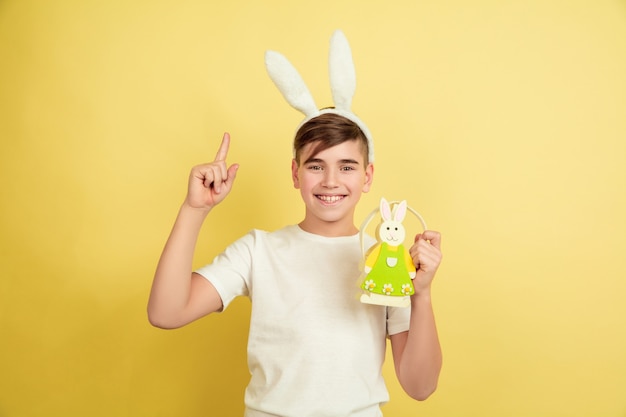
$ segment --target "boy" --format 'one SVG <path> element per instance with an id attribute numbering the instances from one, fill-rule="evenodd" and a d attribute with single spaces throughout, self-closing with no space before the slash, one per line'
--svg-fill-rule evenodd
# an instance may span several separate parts
<path id="1" fill-rule="evenodd" d="M 435 390 L 442 361 L 431 301 L 431 284 L 441 260 L 440 235 L 431 230 L 417 236 L 410 252 L 417 271 L 410 309 L 361 304 L 356 296 L 361 257 L 358 230 L 354 223 L 354 213 L 361 194 L 370 190 L 374 170 L 370 155 L 371 141 L 359 124 L 342 115 L 329 112 L 307 119 L 295 136 L 292 175 L 294 187 L 300 191 L 305 208 L 304 219 L 297 225 L 290 225 L 273 232 L 254 230 L 232 244 L 209 265 L 192 272 L 192 257 L 199 232 L 206 215 L 230 193 L 239 165 L 226 165 L 230 138 L 226 133 L 214 161 L 193 168 L 189 177 L 188 191 L 158 265 L 148 305 L 149 322 L 158 327 L 177 328 L 213 312 L 222 311 L 238 295 L 250 296 L 252 308 L 248 346 L 248 360 L 251 376 L 245 395 L 246 417 L 290 416 L 297 417 L 342 416 L 381 416 L 380 405 L 389 399 L 381 372 L 385 353 L 386 337 L 390 337 L 396 374 L 404 390 L 415 399 L 424 400 Z"/>

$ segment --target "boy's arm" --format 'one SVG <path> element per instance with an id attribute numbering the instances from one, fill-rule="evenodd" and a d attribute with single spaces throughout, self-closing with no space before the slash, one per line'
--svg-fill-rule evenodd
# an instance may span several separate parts
<path id="1" fill-rule="evenodd" d="M 207 314 L 220 310 L 222 306 L 222 301 L 214 287 L 206 279 L 192 272 L 193 255 L 198 236 L 203 222 L 209 212 L 227 196 L 231 189 L 239 165 L 226 166 L 226 160 L 230 139 L 229 135 L 225 134 L 214 162 L 194 167 L 190 174 L 187 197 L 180 209 L 174 225 L 161 256 L 155 274 L 148 304 L 148 316 L 150 323 L 157 327 L 166 328 L 178 328 Z"/>
<path id="2" fill-rule="evenodd" d="M 417 268 L 416 276 L 414 280 L 415 294 L 411 296 L 411 314 L 409 331 L 390 336 L 395 369 L 399 381 L 404 390 L 413 398 L 419 400 L 425 400 L 435 391 L 442 364 L 442 354 L 437 332 L 431 298 L 431 284 L 437 269 L 441 261 L 440 240 L 439 232 L 427 231 L 420 235 L 416 236 L 415 243 L 410 250 L 413 261 Z"/>

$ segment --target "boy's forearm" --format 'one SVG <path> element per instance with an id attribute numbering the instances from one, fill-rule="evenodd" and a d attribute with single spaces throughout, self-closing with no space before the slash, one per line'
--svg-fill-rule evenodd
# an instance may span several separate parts
<path id="1" fill-rule="evenodd" d="M 183 204 L 180 209 L 172 230 L 164 248 L 156 270 L 148 304 L 148 315 L 151 322 L 160 327 L 168 327 L 164 323 L 169 320 L 174 320 L 185 308 L 189 299 L 190 293 L 193 257 L 199 233 L 204 220 L 209 211 L 196 209 Z"/>
<path id="2" fill-rule="evenodd" d="M 436 389 L 442 364 L 442 354 L 436 327 L 430 294 L 423 293 L 412 296 L 411 316 L 410 329 L 406 336 L 406 340 L 399 359 L 400 363 L 396 367 L 399 381 L 407 393 L 412 397 L 418 400 L 426 400 Z"/>

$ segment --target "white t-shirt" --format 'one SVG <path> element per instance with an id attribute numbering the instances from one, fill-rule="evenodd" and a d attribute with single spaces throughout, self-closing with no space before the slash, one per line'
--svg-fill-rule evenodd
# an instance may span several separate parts
<path id="1" fill-rule="evenodd" d="M 386 336 L 408 330 L 410 308 L 395 308 L 365 304 L 359 301 L 359 264 L 362 259 L 358 234 L 353 236 L 330 238 L 304 232 L 297 224 L 272 232 L 253 230 L 231 245 L 210 264 L 196 271 L 210 281 L 219 292 L 225 309 L 235 297 L 245 295 L 250 297 L 252 304 L 248 349 L 248 364 L 252 376 L 245 395 L 246 417 L 280 416 L 285 417 L 377 417 L 382 415 L 379 406 L 390 399 L 381 373 L 386 347 Z"/>

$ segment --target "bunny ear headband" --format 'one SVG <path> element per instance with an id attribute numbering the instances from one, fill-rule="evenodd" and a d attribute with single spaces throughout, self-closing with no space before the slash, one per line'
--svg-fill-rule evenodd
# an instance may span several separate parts
<path id="1" fill-rule="evenodd" d="M 374 161 L 373 143 L 370 131 L 367 127 L 351 110 L 351 105 L 356 86 L 356 76 L 350 46 L 343 32 L 336 30 L 333 34 L 330 42 L 329 63 L 329 71 L 331 90 L 335 108 L 319 109 L 306 85 L 298 72 L 288 60 L 280 53 L 273 51 L 267 51 L 265 55 L 265 63 L 269 76 L 290 105 L 305 115 L 305 119 L 299 124 L 298 129 L 305 123 L 313 118 L 326 113 L 333 113 L 344 117 L 356 123 L 367 138 L 369 151 L 368 157 L 370 162 Z"/>

